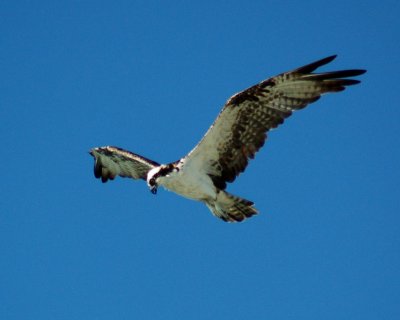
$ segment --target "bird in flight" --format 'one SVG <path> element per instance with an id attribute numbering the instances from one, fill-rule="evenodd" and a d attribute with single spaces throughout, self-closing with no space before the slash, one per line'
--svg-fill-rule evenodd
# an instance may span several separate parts
<path id="1" fill-rule="evenodd" d="M 312 72 L 318 68 L 329 63 L 337 57 L 334 55 L 265 80 L 229 98 L 216 119 L 199 143 L 185 156 L 177 161 L 166 164 L 161 164 L 137 154 L 114 146 L 97 147 L 90 150 L 90 154 L 94 157 L 94 175 L 104 183 L 118 176 L 145 180 L 151 192 L 155 194 L 160 186 L 187 198 L 203 202 L 215 216 L 227 222 L 239 222 L 258 213 L 252 202 L 227 192 L 227 183 L 232 183 L 240 173 L 245 170 L 250 159 L 253 159 L 257 151 L 264 145 L 268 131 L 277 127 L 296 110 L 300 110 L 319 99 L 322 94 L 342 91 L 347 86 L 358 84 L 360 80 L 348 79 L 365 73 L 365 70 L 356 69 L 317 73 Z"/>

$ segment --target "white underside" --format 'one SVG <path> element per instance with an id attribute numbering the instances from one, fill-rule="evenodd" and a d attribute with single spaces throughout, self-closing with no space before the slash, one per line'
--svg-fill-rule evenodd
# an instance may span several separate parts
<path id="1" fill-rule="evenodd" d="M 216 188 L 208 174 L 185 165 L 181 163 L 178 167 L 179 171 L 175 170 L 164 176 L 159 176 L 156 181 L 159 186 L 162 186 L 168 190 L 187 198 L 205 203 L 212 213 L 216 216 L 228 222 L 241 221 L 257 213 L 257 211 L 253 206 L 252 202 L 238 197 Z M 159 168 L 155 168 L 148 173 L 148 181 L 156 174 Z"/>
<path id="2" fill-rule="evenodd" d="M 216 189 L 210 177 L 206 174 L 202 174 L 196 171 L 192 170 L 185 170 L 185 168 L 181 168 L 178 172 L 173 172 L 166 176 L 158 178 L 158 184 L 162 186 L 168 190 L 190 199 L 202 201 L 209 200 L 215 200 L 217 195 L 216 193 Z"/>

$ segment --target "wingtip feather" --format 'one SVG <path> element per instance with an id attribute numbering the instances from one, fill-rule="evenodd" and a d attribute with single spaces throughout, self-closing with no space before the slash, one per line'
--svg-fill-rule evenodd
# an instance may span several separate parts
<path id="1" fill-rule="evenodd" d="M 318 68 L 331 62 L 338 56 L 335 54 L 322 59 L 316 61 L 301 67 L 295 70 L 294 72 L 307 74 L 312 72 Z"/>

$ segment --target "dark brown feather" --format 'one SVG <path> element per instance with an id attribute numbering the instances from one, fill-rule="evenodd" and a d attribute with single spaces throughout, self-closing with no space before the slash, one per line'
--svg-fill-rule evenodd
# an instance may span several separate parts
<path id="1" fill-rule="evenodd" d="M 366 71 L 355 69 L 321 73 L 310 73 L 318 68 L 334 60 L 336 56 L 331 56 L 263 81 L 231 97 L 227 102 L 216 120 L 203 139 L 187 157 L 187 161 L 209 162 L 208 172 L 216 187 L 224 190 L 227 182 L 233 182 L 238 175 L 245 170 L 249 159 L 253 159 L 257 151 L 264 145 L 268 131 L 279 126 L 295 111 L 304 108 L 309 104 L 318 100 L 323 93 L 338 92 L 344 90 L 346 86 L 357 84 L 360 80 L 348 79 L 343 78 L 361 75 Z M 217 148 L 217 154 L 209 151 L 213 148 Z"/>
<path id="2" fill-rule="evenodd" d="M 144 157 L 117 147 L 108 146 L 106 147 L 93 148 L 89 153 L 95 158 L 94 169 L 94 173 L 95 177 L 100 179 L 104 183 L 110 180 L 114 180 L 117 175 L 124 177 L 129 177 L 135 179 L 141 179 L 146 180 L 147 172 L 151 169 L 159 165 L 158 163 Z"/>

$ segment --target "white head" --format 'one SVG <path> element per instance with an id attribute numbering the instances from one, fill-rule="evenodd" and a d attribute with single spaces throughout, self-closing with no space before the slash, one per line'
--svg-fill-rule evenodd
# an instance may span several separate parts
<path id="1" fill-rule="evenodd" d="M 157 180 L 158 176 L 157 176 L 159 172 L 161 167 L 156 167 L 152 169 L 147 173 L 147 184 L 151 192 L 151 193 L 156 194 L 158 185 Z"/>
<path id="2" fill-rule="evenodd" d="M 157 189 L 160 181 L 159 182 L 160 177 L 161 179 L 169 174 L 173 171 L 178 170 L 173 164 L 169 164 L 165 165 L 161 165 L 150 170 L 147 174 L 147 184 L 151 192 L 151 193 L 155 194 L 157 193 Z"/>

